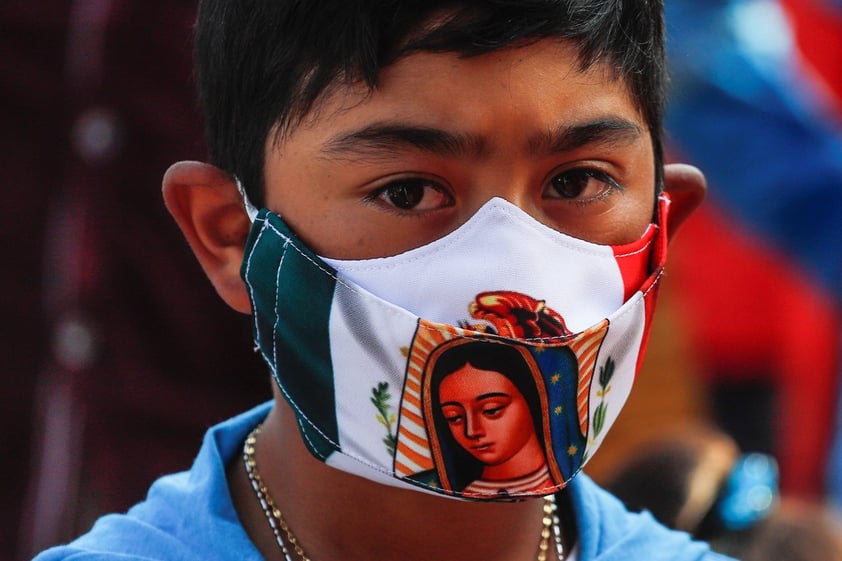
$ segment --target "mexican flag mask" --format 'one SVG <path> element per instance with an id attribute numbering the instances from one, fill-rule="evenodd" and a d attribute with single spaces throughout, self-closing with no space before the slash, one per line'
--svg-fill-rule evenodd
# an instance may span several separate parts
<path id="1" fill-rule="evenodd" d="M 596 451 L 624 405 L 640 366 L 666 253 L 665 217 L 669 199 L 660 197 L 656 220 L 635 243 L 619 246 L 597 245 L 556 232 L 503 199 L 493 198 L 459 229 L 425 246 L 392 257 L 355 261 L 320 258 L 303 244 L 276 213 L 249 208 L 253 222 L 241 270 L 252 302 L 255 343 L 297 418 L 304 444 L 315 457 L 334 467 L 378 482 L 462 498 L 501 500 L 550 494 L 564 487 Z"/>

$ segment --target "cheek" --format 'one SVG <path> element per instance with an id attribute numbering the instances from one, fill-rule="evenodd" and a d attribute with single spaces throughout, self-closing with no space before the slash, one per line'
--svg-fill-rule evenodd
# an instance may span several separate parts
<path id="1" fill-rule="evenodd" d="M 590 217 L 581 221 L 569 220 L 563 231 L 574 237 L 603 245 L 625 245 L 638 241 L 644 233 L 649 224 L 653 222 L 655 199 L 653 186 L 651 195 L 635 195 L 628 193 L 621 195 L 624 199 L 620 204 L 597 217 Z"/>
<path id="2" fill-rule="evenodd" d="M 510 436 L 509 437 L 513 444 L 522 445 L 529 439 L 534 432 L 534 428 L 530 412 L 525 403 L 521 403 L 510 407 L 511 410 L 506 428 Z"/>
<path id="3" fill-rule="evenodd" d="M 320 197 L 315 193 L 302 193 L 298 192 L 287 197 L 275 196 L 276 202 L 269 208 L 281 215 L 289 226 L 303 242 L 320 256 L 335 259 L 368 259 L 392 256 L 430 243 L 444 236 L 456 227 L 449 212 L 440 212 L 408 219 L 373 209 L 370 205 L 361 201 L 362 197 Z"/>
<path id="4" fill-rule="evenodd" d="M 347 209 L 337 209 L 329 219 L 333 225 L 329 232 L 319 232 L 304 241 L 313 245 L 321 256 L 337 259 L 369 259 L 393 256 L 428 244 L 440 238 L 451 230 L 438 227 L 438 222 L 422 217 L 410 219 L 399 219 L 389 216 L 380 216 L 363 208 L 358 208 L 350 205 Z"/>
<path id="5" fill-rule="evenodd" d="M 453 437 L 458 441 L 462 442 L 464 435 L 464 430 L 462 425 L 448 423 L 448 428 Z"/>

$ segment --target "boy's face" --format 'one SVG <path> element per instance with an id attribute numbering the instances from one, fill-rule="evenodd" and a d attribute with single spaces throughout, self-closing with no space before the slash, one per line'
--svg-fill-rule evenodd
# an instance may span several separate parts
<path id="1" fill-rule="evenodd" d="M 322 256 L 343 259 L 363 259 L 393 255 L 428 243 L 456 229 L 492 197 L 501 197 L 523 209 L 539 221 L 558 230 L 595 243 L 620 244 L 636 240 L 652 220 L 655 194 L 653 149 L 649 130 L 623 83 L 601 64 L 580 73 L 574 48 L 547 39 L 533 45 L 464 59 L 455 54 L 418 53 L 402 59 L 382 72 L 382 82 L 372 94 L 360 87 L 336 87 L 301 123 L 277 143 L 266 141 L 265 206 L 280 215 L 312 249 Z"/>

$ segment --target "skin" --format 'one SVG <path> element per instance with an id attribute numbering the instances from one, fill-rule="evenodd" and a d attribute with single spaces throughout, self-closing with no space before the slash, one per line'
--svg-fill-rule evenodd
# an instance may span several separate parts
<path id="1" fill-rule="evenodd" d="M 506 480 L 524 476 L 541 468 L 545 463 L 541 447 L 535 434 L 533 422 L 529 407 L 520 391 L 507 377 L 498 372 L 475 368 L 469 363 L 442 379 L 439 391 L 442 413 L 454 438 L 458 444 L 486 466 L 481 477 L 486 480 Z"/>
<path id="2" fill-rule="evenodd" d="M 626 243 L 639 237 L 653 217 L 655 169 L 648 129 L 624 87 L 601 65 L 579 73 L 573 51 L 562 43 L 549 41 L 466 59 L 450 54 L 415 54 L 384 70 L 380 87 L 373 94 L 357 87 L 338 87 L 309 114 L 303 123 L 276 142 L 268 138 L 265 149 L 266 207 L 281 214 L 310 247 L 327 257 L 357 259 L 391 255 L 429 242 L 458 227 L 492 197 L 503 197 L 546 225 L 597 243 Z M 303 445 L 290 409 L 275 389 L 276 406 L 265 422 L 255 453 L 263 478 L 311 559 L 434 561 L 448 559 L 496 561 L 534 560 L 541 521 L 541 501 L 487 504 L 445 500 L 431 495 L 384 486 L 333 469 L 312 458 Z M 183 161 L 169 168 L 164 178 L 164 200 L 218 293 L 233 309 L 250 314 L 250 305 L 239 269 L 250 224 L 232 178 L 212 165 Z M 229 485 L 237 512 L 247 532 L 267 559 L 280 559 L 280 553 L 238 460 L 229 465 Z M 666 184 L 674 200 L 667 229 L 673 232 L 703 199 L 704 181 L 699 171 L 685 165 L 665 168 Z M 418 202 L 405 209 L 407 200 Z"/>

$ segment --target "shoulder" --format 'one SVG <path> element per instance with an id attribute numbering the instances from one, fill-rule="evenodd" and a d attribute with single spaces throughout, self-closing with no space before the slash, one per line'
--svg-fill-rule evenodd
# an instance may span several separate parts
<path id="1" fill-rule="evenodd" d="M 266 404 L 211 428 L 205 435 L 202 447 L 190 470 L 160 478 L 151 487 L 145 500 L 131 508 L 127 513 L 106 515 L 99 519 L 90 531 L 69 544 L 55 547 L 41 553 L 34 561 L 86 561 L 105 560 L 146 561 L 205 561 L 227 558 L 260 560 L 260 556 L 240 524 L 229 493 L 225 471 L 227 463 L 238 454 L 247 433 L 264 418 L 270 406 Z"/>
<path id="2" fill-rule="evenodd" d="M 69 544 L 51 548 L 38 555 L 34 561 L 85 561 L 108 560 L 141 561 L 198 561 L 197 557 L 191 552 L 185 539 L 177 534 L 147 523 L 129 513 L 101 517 L 89 532 Z"/>
<path id="3" fill-rule="evenodd" d="M 726 557 L 712 552 L 707 544 L 692 539 L 689 534 L 669 529 L 657 522 L 648 512 L 638 513 L 629 512 L 620 501 L 597 485 L 585 475 L 579 474 L 573 481 L 569 488 L 579 532 L 579 561 L 620 561 L 631 558 L 639 558 L 651 561 L 733 561 Z"/>
<path id="4" fill-rule="evenodd" d="M 196 528 L 182 527 L 178 531 L 147 521 L 132 512 L 140 506 L 149 507 L 148 500 L 126 514 L 107 515 L 99 519 L 90 531 L 69 544 L 59 546 L 46 550 L 36 557 L 34 561 L 83 561 L 106 560 L 145 561 L 198 561 L 198 557 L 190 550 L 191 534 Z M 208 524 L 207 519 L 198 524 Z"/>

